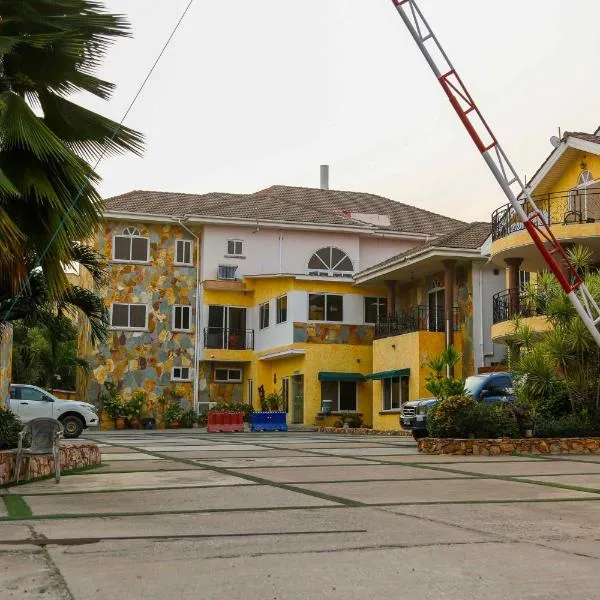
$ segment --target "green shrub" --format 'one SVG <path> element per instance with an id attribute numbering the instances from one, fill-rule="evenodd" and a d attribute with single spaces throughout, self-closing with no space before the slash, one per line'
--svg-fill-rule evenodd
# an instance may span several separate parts
<path id="1" fill-rule="evenodd" d="M 208 421 L 208 409 L 202 409 L 198 415 L 197 418 L 197 423 L 201 428 L 207 427 Z"/>
<path id="2" fill-rule="evenodd" d="M 578 412 L 556 417 L 542 417 L 536 422 L 535 433 L 536 437 L 583 437 L 600 436 L 600 425 L 597 421 L 592 419 L 586 412 Z"/>
<path id="3" fill-rule="evenodd" d="M 455 396 L 445 399 L 429 410 L 427 424 L 428 432 L 431 437 L 448 438 L 466 438 L 471 435 L 478 438 L 520 437 L 520 428 L 514 411 L 511 405 L 480 402 L 475 402 L 471 396 Z"/>
<path id="4" fill-rule="evenodd" d="M 197 421 L 197 417 L 196 413 L 193 409 L 189 409 L 182 413 L 180 420 L 180 423 L 183 428 L 192 428 Z"/>
<path id="5" fill-rule="evenodd" d="M 250 422 L 254 409 L 250 404 L 246 404 L 242 402 L 235 401 L 230 404 L 222 403 L 217 403 L 209 412 L 240 412 L 244 413 L 244 422 Z"/>
<path id="6" fill-rule="evenodd" d="M 18 437 L 23 425 L 22 423 L 12 411 L 0 408 L 0 450 L 4 450 L 16 448 L 18 445 Z"/>

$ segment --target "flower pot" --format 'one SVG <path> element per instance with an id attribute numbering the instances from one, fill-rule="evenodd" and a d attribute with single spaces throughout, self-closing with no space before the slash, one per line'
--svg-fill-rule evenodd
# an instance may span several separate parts
<path id="1" fill-rule="evenodd" d="M 170 423 L 169 424 L 169 428 L 171 428 L 175 429 L 180 427 L 180 423 L 178 421 L 174 421 Z"/>
<path id="2" fill-rule="evenodd" d="M 525 437 L 527 438 L 531 438 L 533 437 L 533 433 L 532 429 L 526 429 L 525 432 Z"/>
<path id="3" fill-rule="evenodd" d="M 116 426 L 116 429 L 121 430 L 125 429 L 126 425 L 126 421 L 124 417 L 118 417 L 115 422 Z"/>
<path id="4" fill-rule="evenodd" d="M 166 429 L 166 425 L 164 421 L 163 423 L 162 421 L 157 424 L 157 429 L 161 430 L 165 430 Z"/>
<path id="5" fill-rule="evenodd" d="M 99 417 L 99 431 L 115 430 L 115 422 L 110 416 L 106 409 L 101 409 Z"/>
<path id="6" fill-rule="evenodd" d="M 130 425 L 132 429 L 140 429 L 141 427 L 141 421 L 137 418 L 135 418 L 130 421 Z"/>

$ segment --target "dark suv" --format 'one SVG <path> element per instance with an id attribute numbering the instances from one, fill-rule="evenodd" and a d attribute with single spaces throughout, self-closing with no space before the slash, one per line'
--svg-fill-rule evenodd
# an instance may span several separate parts
<path id="1" fill-rule="evenodd" d="M 495 372 L 490 374 L 475 375 L 467 378 L 465 384 L 466 393 L 478 401 L 494 403 L 503 402 L 509 402 L 515 400 L 512 375 L 507 372 Z M 416 440 L 427 436 L 427 413 L 430 408 L 440 401 L 436 398 L 427 398 L 408 402 L 403 405 L 399 424 L 405 429 L 411 431 Z"/>

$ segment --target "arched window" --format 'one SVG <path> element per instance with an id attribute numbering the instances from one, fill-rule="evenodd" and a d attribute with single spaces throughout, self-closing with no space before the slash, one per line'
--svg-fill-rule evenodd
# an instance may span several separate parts
<path id="1" fill-rule="evenodd" d="M 113 261 L 122 262 L 147 263 L 150 259 L 150 242 L 149 238 L 140 236 L 140 230 L 132 226 L 124 228 L 123 233 L 119 235 L 115 235 L 113 241 Z"/>
<path id="2" fill-rule="evenodd" d="M 577 184 L 578 187 L 583 187 L 593 180 L 593 177 L 591 171 L 587 170 L 585 170 L 580 173 Z"/>
<path id="3" fill-rule="evenodd" d="M 330 277 L 352 277 L 354 270 L 353 264 L 348 255 L 338 248 L 331 246 L 322 248 L 313 254 L 308 263 L 308 267 L 309 275 L 325 276 Z"/>
<path id="4" fill-rule="evenodd" d="M 134 227 L 128 227 L 123 230 L 123 235 L 126 236 L 140 236 L 140 233 L 138 229 Z"/>

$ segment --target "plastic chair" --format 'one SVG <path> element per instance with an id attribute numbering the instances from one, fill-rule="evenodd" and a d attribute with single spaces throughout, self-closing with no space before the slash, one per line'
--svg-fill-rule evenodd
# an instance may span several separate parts
<path id="1" fill-rule="evenodd" d="M 55 472 L 55 482 L 59 484 L 60 478 L 60 440 L 63 434 L 63 426 L 59 421 L 51 418 L 36 418 L 26 423 L 19 435 L 18 445 L 16 457 L 16 482 L 19 482 L 22 460 L 24 456 L 29 458 L 28 473 L 27 479 L 30 480 L 31 470 L 31 458 L 34 456 L 51 456 L 54 458 Z M 31 445 L 28 449 L 23 447 L 23 442 L 25 435 L 30 432 L 31 434 Z"/>

